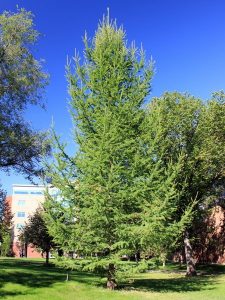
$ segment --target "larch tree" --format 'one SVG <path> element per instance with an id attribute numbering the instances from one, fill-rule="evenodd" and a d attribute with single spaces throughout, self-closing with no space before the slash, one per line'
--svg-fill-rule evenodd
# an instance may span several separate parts
<path id="1" fill-rule="evenodd" d="M 144 141 L 146 115 L 143 106 L 150 92 L 153 67 L 151 62 L 146 62 L 144 51 L 136 48 L 133 43 L 129 48 L 126 42 L 125 31 L 106 17 L 99 26 L 94 38 L 90 43 L 86 35 L 84 39 L 85 48 L 83 61 L 78 55 L 68 67 L 69 92 L 71 96 L 71 114 L 75 126 L 74 133 L 75 139 L 79 146 L 79 150 L 74 157 L 70 157 L 66 154 L 64 145 L 55 137 L 56 146 L 55 161 L 49 172 L 54 187 L 58 188 L 60 192 L 58 196 L 48 195 L 46 218 L 50 234 L 54 237 L 55 241 L 65 251 L 74 251 L 89 259 L 84 269 L 89 270 L 97 270 L 101 267 L 108 272 L 108 287 L 114 287 L 117 273 L 122 272 L 121 259 L 123 255 L 133 255 L 142 252 L 153 252 L 156 256 L 166 245 L 169 250 L 169 244 L 183 229 L 186 223 L 186 215 L 175 222 L 173 216 L 179 196 L 174 179 L 181 165 L 180 161 L 175 165 L 165 166 L 159 158 L 154 157 L 151 146 Z M 167 236 L 167 242 L 163 235 Z"/>

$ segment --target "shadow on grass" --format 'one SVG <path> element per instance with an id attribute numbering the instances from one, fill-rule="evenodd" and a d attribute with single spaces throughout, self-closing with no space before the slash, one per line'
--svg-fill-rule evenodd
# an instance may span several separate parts
<path id="1" fill-rule="evenodd" d="M 24 294 L 25 295 L 35 292 L 32 288 L 37 289 L 47 287 L 51 287 L 58 282 L 65 282 L 67 271 L 64 269 L 58 268 L 53 265 L 45 266 L 43 261 L 34 261 L 22 259 L 0 259 L 0 270 L 1 268 L 0 277 L 0 297 L 13 296 Z M 225 266 L 211 265 L 204 265 L 199 267 L 199 269 L 203 275 L 191 278 L 187 278 L 183 276 L 175 277 L 171 274 L 166 278 L 156 278 L 160 276 L 156 272 L 154 277 L 152 273 L 153 278 L 136 278 L 132 284 L 127 284 L 121 285 L 120 289 L 143 291 L 148 291 L 164 293 L 169 292 L 186 292 L 193 291 L 210 290 L 214 288 L 213 286 L 216 282 L 216 276 L 208 276 L 211 275 L 217 275 L 224 274 L 225 270 Z M 82 272 L 69 272 L 69 280 L 93 286 L 105 286 L 98 275 Z M 20 291 L 18 286 L 18 291 L 6 289 L 3 289 L 7 283 L 18 284 L 29 289 L 25 291 Z"/>
<path id="2" fill-rule="evenodd" d="M 209 274 L 207 275 L 214 274 L 225 274 L 225 265 L 221 265 L 212 263 L 213 264 L 198 264 L 196 265 L 197 273 L 201 275 L 202 274 Z M 165 267 L 161 266 L 159 266 L 158 270 L 161 270 L 159 271 L 167 273 L 171 272 L 178 273 L 182 274 L 183 272 L 185 275 L 187 267 L 186 264 L 179 265 L 181 264 L 177 263 L 167 263 Z M 154 269 L 153 271 L 155 271 Z"/>
<path id="3" fill-rule="evenodd" d="M 201 274 L 214 275 L 218 275 L 225 274 L 225 265 L 211 264 L 201 264 L 197 266 L 198 272 L 199 270 Z"/>
<path id="4" fill-rule="evenodd" d="M 217 275 L 225 274 L 225 265 L 209 264 L 197 265 L 197 270 L 199 275 L 195 277 L 184 277 L 185 272 L 183 272 L 183 277 L 171 278 L 161 278 L 157 279 L 153 278 L 149 279 L 135 279 L 133 283 L 124 287 L 129 289 L 133 288 L 136 290 L 148 291 L 159 292 L 186 292 L 195 291 L 210 290 L 214 289 L 213 285 L 217 282 Z M 176 274 L 181 272 L 179 271 L 185 271 L 186 265 L 180 266 L 177 264 L 171 264 L 168 269 L 161 272 L 163 273 Z"/>
<path id="5" fill-rule="evenodd" d="M 10 297 L 14 296 L 23 295 L 27 295 L 27 293 L 20 292 L 18 291 L 19 292 L 14 292 L 8 291 L 0 290 L 0 297 L 3 298 L 8 296 L 12 296 Z"/>
<path id="6" fill-rule="evenodd" d="M 156 278 L 161 276 L 165 272 L 159 273 L 156 272 L 151 273 L 152 278 L 144 278 L 141 276 L 139 276 L 143 278 L 135 278 L 131 283 L 126 283 L 119 285 L 119 290 L 134 290 L 138 291 L 166 293 L 167 292 L 186 292 L 195 291 L 212 290 L 217 281 L 216 276 L 209 276 L 213 273 L 208 273 L 208 271 L 202 275 L 190 278 L 183 275 L 177 276 L 177 272 L 167 272 L 169 273 L 167 278 Z M 90 285 L 101 287 L 106 287 L 106 284 L 102 282 L 98 276 L 88 273 L 77 272 L 71 275 L 71 279 L 78 282 Z M 222 273 L 217 273 L 215 268 L 214 274 L 221 275 Z M 146 277 L 149 275 L 146 273 Z M 153 274 L 155 273 L 155 277 Z M 219 269 L 222 270 L 222 268 Z"/>
<path id="7" fill-rule="evenodd" d="M 48 288 L 52 287 L 56 283 L 65 283 L 67 276 L 67 271 L 69 274 L 69 281 L 74 281 L 85 284 L 95 286 L 102 286 L 100 279 L 100 277 L 92 273 L 78 272 L 71 272 L 59 267 L 56 267 L 53 263 L 47 266 L 45 265 L 44 261 L 40 261 L 23 259 L 5 258 L 7 259 L 0 259 L 0 297 L 23 295 L 28 295 L 35 292 L 34 288 L 35 289 L 43 288 L 48 287 Z M 16 284 L 29 289 L 24 291 L 20 291 L 18 286 L 18 291 L 10 290 L 5 285 L 9 283 Z"/>
<path id="8" fill-rule="evenodd" d="M 65 281 L 66 275 L 66 271 L 61 269 L 55 268 L 53 265 L 45 266 L 43 262 L 12 259 L 0 259 L 0 270 L 1 268 L 0 277 L 0 297 L 12 296 L 23 295 L 30 293 L 29 291 L 19 291 L 19 286 L 17 291 L 6 289 L 4 290 L 5 285 L 9 283 L 14 284 L 18 284 L 24 287 L 31 288 L 36 288 L 51 287 L 54 283 L 59 282 Z"/>
<path id="9" fill-rule="evenodd" d="M 211 284 L 215 284 L 215 280 L 206 276 L 196 276 L 198 277 L 190 278 L 192 279 L 184 277 L 177 278 L 155 279 L 149 278 L 151 279 L 136 279 L 130 286 L 126 286 L 123 288 L 128 289 L 133 289 L 141 291 L 147 291 L 164 293 L 169 292 L 186 292 L 195 291 L 210 290 L 214 288 Z"/>

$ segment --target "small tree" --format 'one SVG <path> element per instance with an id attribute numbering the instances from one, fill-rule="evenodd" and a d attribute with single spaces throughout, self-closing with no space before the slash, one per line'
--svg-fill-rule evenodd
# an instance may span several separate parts
<path id="1" fill-rule="evenodd" d="M 38 208 L 34 214 L 30 216 L 29 215 L 28 221 L 24 228 L 22 229 L 20 237 L 20 240 L 25 242 L 27 244 L 31 244 L 46 253 L 46 264 L 50 263 L 49 262 L 49 255 L 50 251 L 55 245 L 53 241 L 53 239 L 49 234 L 43 216 L 44 213 L 42 209 Z"/>
<path id="2" fill-rule="evenodd" d="M 5 256 L 12 255 L 11 251 L 11 239 L 12 221 L 12 217 L 11 208 L 7 200 L 6 195 L 0 188 L 0 240 L 1 244 L 0 249 L 1 256 Z"/>

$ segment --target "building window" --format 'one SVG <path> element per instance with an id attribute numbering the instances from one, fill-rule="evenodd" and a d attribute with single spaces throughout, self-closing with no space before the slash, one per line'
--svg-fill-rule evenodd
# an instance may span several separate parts
<path id="1" fill-rule="evenodd" d="M 24 190 L 16 190 L 15 189 L 14 194 L 25 194 L 38 195 L 42 195 L 45 193 L 42 191 L 38 191 L 36 190 L 32 191 L 26 190 L 28 191 Z"/>
<path id="2" fill-rule="evenodd" d="M 30 192 L 26 191 L 18 190 L 19 191 L 14 191 L 14 194 L 28 194 Z"/>
<path id="3" fill-rule="evenodd" d="M 18 200 L 18 206 L 24 206 L 25 204 L 25 200 Z"/>
<path id="4" fill-rule="evenodd" d="M 25 217 L 25 212 L 17 212 L 17 217 Z"/>
<path id="5" fill-rule="evenodd" d="M 24 228 L 24 224 L 18 223 L 16 226 L 17 229 L 23 229 Z"/>
<path id="6" fill-rule="evenodd" d="M 43 195 L 43 192 L 39 191 L 31 191 L 30 194 L 39 195 Z"/>

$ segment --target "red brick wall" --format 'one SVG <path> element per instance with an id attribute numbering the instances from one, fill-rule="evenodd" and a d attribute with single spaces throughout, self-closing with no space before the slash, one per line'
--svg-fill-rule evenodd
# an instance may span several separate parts
<path id="1" fill-rule="evenodd" d="M 27 250 L 27 258 L 40 258 L 42 257 L 41 252 L 38 252 L 36 248 L 31 246 L 32 245 L 28 245 Z"/>
<path id="2" fill-rule="evenodd" d="M 11 208 L 12 202 L 12 196 L 6 196 L 5 201 L 7 205 Z"/>
<path id="3" fill-rule="evenodd" d="M 225 263 L 225 210 L 220 206 L 216 206 L 211 209 L 211 211 L 208 216 L 203 225 L 199 230 L 198 235 L 199 242 L 198 242 L 196 247 L 194 247 L 194 251 L 195 257 L 197 262 L 210 263 Z"/>
<path id="4" fill-rule="evenodd" d="M 202 226 L 196 234 L 197 240 L 197 244 L 194 243 L 193 252 L 196 262 L 205 263 L 214 263 L 225 264 L 225 209 L 220 206 L 215 206 L 211 211 Z M 177 262 L 180 261 L 185 261 L 185 256 L 182 250 L 180 249 L 172 255 L 172 259 Z"/>
<path id="5" fill-rule="evenodd" d="M 213 229 L 208 238 L 212 241 L 212 250 L 210 254 L 209 252 L 209 259 L 213 262 L 221 263 L 225 263 L 225 211 L 222 207 L 218 206 L 216 206 L 212 211 L 211 215 L 209 218 L 209 226 Z"/>
<path id="6" fill-rule="evenodd" d="M 41 252 L 38 252 L 36 248 L 29 244 L 27 248 L 27 252 L 26 254 L 27 256 L 25 257 L 30 258 L 40 258 L 42 257 Z M 15 257 L 21 257 L 22 249 L 22 248 L 19 243 L 13 243 L 12 248 L 15 255 Z M 25 250 L 23 247 L 23 253 L 25 256 Z"/>

